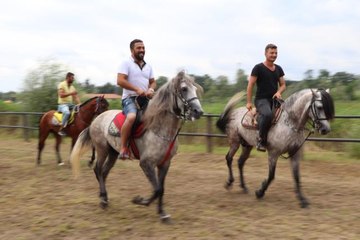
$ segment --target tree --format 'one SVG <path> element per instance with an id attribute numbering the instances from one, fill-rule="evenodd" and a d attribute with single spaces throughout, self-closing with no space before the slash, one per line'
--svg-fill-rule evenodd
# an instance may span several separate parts
<path id="1" fill-rule="evenodd" d="M 96 89 L 95 85 L 90 83 L 90 79 L 86 79 L 84 84 L 81 84 L 83 89 L 86 93 L 95 93 Z"/>
<path id="2" fill-rule="evenodd" d="M 58 83 L 64 80 L 67 71 L 67 67 L 51 59 L 47 59 L 39 62 L 38 66 L 27 74 L 24 80 L 23 92 L 20 97 L 20 98 L 24 104 L 24 110 L 34 112 L 43 112 L 47 111 L 51 109 L 57 109 L 57 87 Z"/>
<path id="3" fill-rule="evenodd" d="M 194 77 L 196 83 L 197 83 L 203 88 L 205 95 L 206 93 L 206 92 L 210 90 L 215 83 L 215 81 L 208 75 L 206 74 L 202 76 L 190 75 L 193 77 Z"/>
<path id="4" fill-rule="evenodd" d="M 115 85 L 110 83 L 106 83 L 105 85 L 98 87 L 97 88 L 97 93 L 117 93 L 118 91 L 118 87 Z"/>
<path id="5" fill-rule="evenodd" d="M 156 80 L 157 89 L 158 89 L 163 85 L 166 83 L 167 83 L 168 79 L 167 77 L 161 76 L 157 79 Z"/>
<path id="6" fill-rule="evenodd" d="M 244 91 L 246 91 L 248 82 L 248 77 L 243 69 L 238 69 L 236 75 L 236 82 L 234 86 L 237 92 Z"/>

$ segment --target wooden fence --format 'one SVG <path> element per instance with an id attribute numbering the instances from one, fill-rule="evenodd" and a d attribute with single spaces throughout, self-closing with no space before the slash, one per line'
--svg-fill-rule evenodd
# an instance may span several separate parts
<path id="1" fill-rule="evenodd" d="M 217 121 L 212 119 L 220 117 L 218 114 L 205 114 L 202 116 L 206 118 L 206 132 L 202 133 L 192 132 L 180 132 L 180 136 L 189 136 L 204 137 L 206 138 L 207 152 L 211 153 L 213 150 L 213 143 L 212 138 L 224 138 L 227 136 L 224 134 L 218 134 L 214 133 L 214 122 Z M 38 126 L 34 126 L 28 118 L 36 116 L 38 119 L 44 114 L 40 112 L 0 112 L 0 116 L 9 115 L 20 115 L 22 120 L 22 125 L 0 125 L 0 128 L 18 128 L 23 129 L 23 135 L 25 140 L 29 141 L 30 136 L 30 132 L 34 130 L 38 130 Z M 345 142 L 360 143 L 360 139 L 342 138 L 321 138 L 311 137 L 306 140 L 310 141 L 333 142 Z M 335 116 L 335 119 L 360 119 L 360 116 L 353 116 L 344 115 L 340 116 Z"/>

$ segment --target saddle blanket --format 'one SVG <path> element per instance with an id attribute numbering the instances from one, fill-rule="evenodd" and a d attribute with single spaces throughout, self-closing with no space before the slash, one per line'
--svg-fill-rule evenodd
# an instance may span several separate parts
<path id="1" fill-rule="evenodd" d="M 60 112 L 58 112 L 56 111 L 53 116 L 52 120 L 52 124 L 56 126 L 60 126 L 62 124 L 62 120 L 63 114 Z M 68 121 L 68 124 L 70 124 L 74 121 L 74 117 L 75 115 L 74 111 L 71 111 L 71 114 Z"/>
<path id="2" fill-rule="evenodd" d="M 129 139 L 129 145 L 132 152 L 132 154 L 136 159 L 140 159 L 140 156 L 139 151 L 135 143 L 134 139 L 140 137 L 141 137 L 144 132 L 144 126 L 142 122 L 135 122 L 134 125 L 131 135 Z M 119 137 L 121 129 L 125 121 L 126 117 L 122 112 L 116 115 L 114 119 L 110 124 L 108 131 L 110 135 Z"/>
<path id="3" fill-rule="evenodd" d="M 122 127 L 124 123 L 126 118 L 125 114 L 124 114 L 121 112 L 116 115 L 114 119 L 110 124 L 109 129 L 109 134 L 113 136 L 120 136 L 120 132 Z M 135 130 L 134 128 L 131 134 L 132 139 L 133 138 L 137 138 L 140 137 L 143 133 L 143 123 L 141 122 L 135 122 L 134 124 Z"/>

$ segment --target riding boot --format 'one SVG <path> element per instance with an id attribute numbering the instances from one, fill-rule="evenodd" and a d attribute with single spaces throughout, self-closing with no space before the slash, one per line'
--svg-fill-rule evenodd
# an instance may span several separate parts
<path id="1" fill-rule="evenodd" d="M 62 136 L 66 136 L 66 132 L 65 134 L 64 129 L 66 127 L 66 123 L 64 126 L 61 126 L 58 132 L 59 135 Z"/>
<path id="2" fill-rule="evenodd" d="M 260 151 L 265 152 L 266 150 L 266 142 L 261 139 L 263 138 L 258 138 L 258 140 L 256 148 L 259 152 Z"/>

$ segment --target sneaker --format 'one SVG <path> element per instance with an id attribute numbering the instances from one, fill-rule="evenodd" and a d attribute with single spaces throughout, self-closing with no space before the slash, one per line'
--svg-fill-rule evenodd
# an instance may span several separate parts
<path id="1" fill-rule="evenodd" d="M 123 151 L 119 153 L 118 158 L 119 159 L 123 160 L 130 159 L 130 153 L 128 149 L 127 149 L 123 150 Z"/>
<path id="2" fill-rule="evenodd" d="M 259 152 L 260 151 L 265 152 L 266 151 L 266 147 L 264 143 L 262 141 L 258 141 L 256 148 Z"/>
<path id="3" fill-rule="evenodd" d="M 57 133 L 61 136 L 66 136 L 66 133 L 62 130 Z"/>

